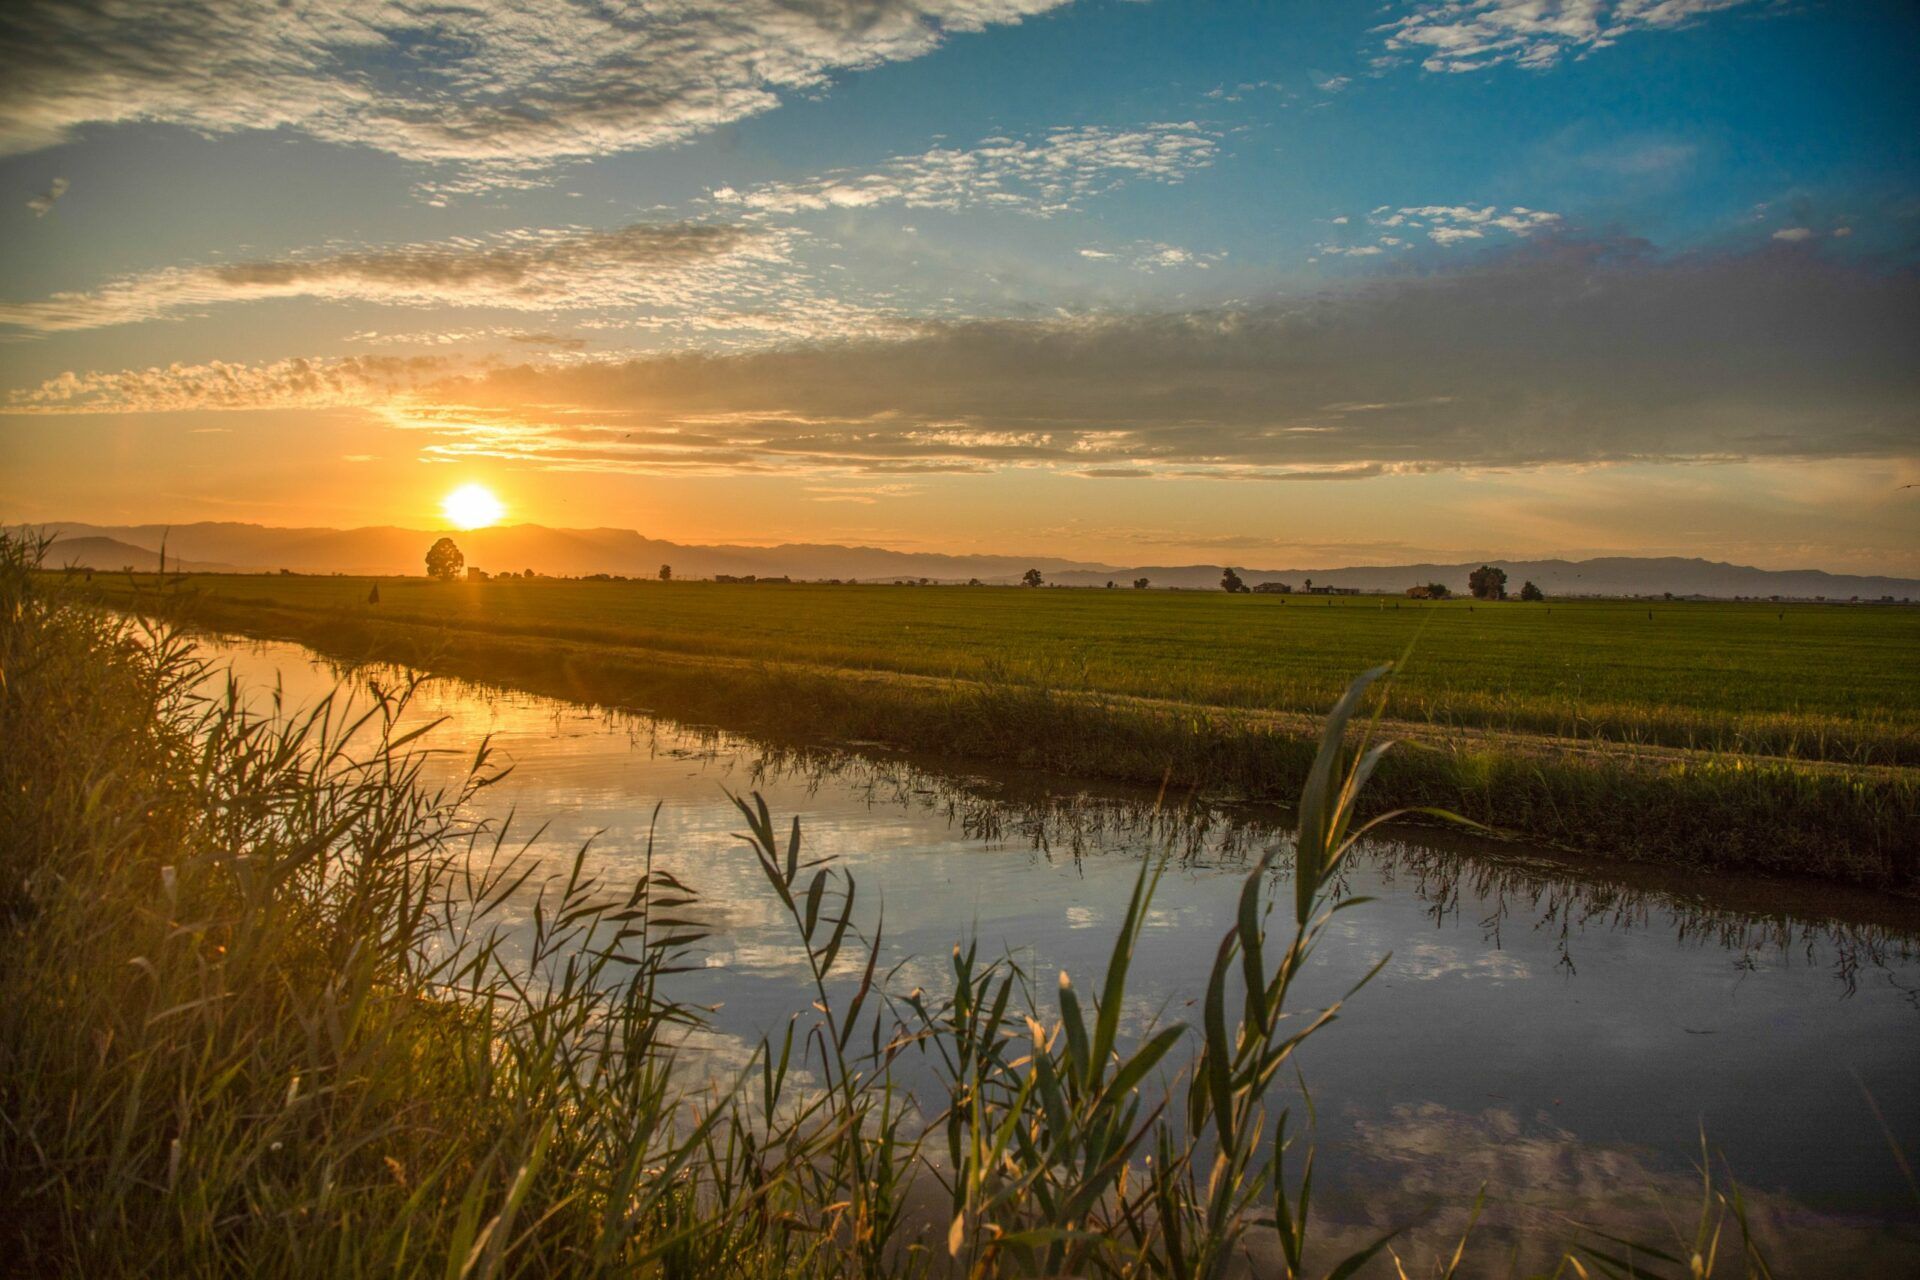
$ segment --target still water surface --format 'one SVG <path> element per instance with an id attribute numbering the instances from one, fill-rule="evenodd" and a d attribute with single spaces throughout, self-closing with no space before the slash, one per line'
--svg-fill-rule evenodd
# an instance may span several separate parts
<path id="1" fill-rule="evenodd" d="M 1491 1201 L 1484 1252 L 1517 1236 L 1565 1238 L 1579 1221 L 1669 1242 L 1697 1205 L 1701 1134 L 1738 1177 L 1787 1275 L 1920 1274 L 1920 1206 L 1892 1148 L 1920 1157 L 1920 910 L 1831 891 L 1611 873 L 1432 831 L 1403 831 L 1368 846 L 1346 874 L 1346 892 L 1374 899 L 1340 914 L 1317 955 L 1300 1007 L 1331 1002 L 1385 955 L 1386 967 L 1300 1055 L 1317 1122 L 1316 1201 L 1332 1241 L 1411 1221 L 1413 1254 L 1439 1249 L 1483 1184 Z M 714 933 L 674 994 L 717 1007 L 703 1053 L 733 1063 L 811 1002 L 801 953 L 745 847 L 726 790 L 762 792 L 779 825 L 798 814 L 813 855 L 831 854 L 856 874 L 869 915 L 884 909 L 883 966 L 897 966 L 895 989 L 945 990 L 951 945 L 977 935 L 983 956 L 1007 954 L 1049 989 L 1059 969 L 1096 984 L 1143 857 L 1168 859 L 1141 945 L 1126 1019 L 1136 1030 L 1153 1017 L 1190 1022 L 1249 860 L 1285 837 L 1284 814 L 1218 806 L 1155 814 L 1151 796 L 1037 780 L 948 774 L 876 754 L 774 751 L 739 737 L 523 694 L 435 680 L 423 687 L 410 716 L 447 719 L 430 740 L 468 755 L 485 734 L 513 773 L 477 800 L 486 816 L 513 818 L 557 872 L 590 839 L 594 869 L 617 886 L 638 877 L 651 828 L 658 862 L 700 893 Z M 294 644 L 209 644 L 249 687 L 283 686 L 288 705 L 307 704 L 350 677 Z"/>

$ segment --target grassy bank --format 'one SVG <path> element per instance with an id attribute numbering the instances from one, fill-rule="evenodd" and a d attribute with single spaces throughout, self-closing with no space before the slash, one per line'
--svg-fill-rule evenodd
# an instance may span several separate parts
<path id="1" fill-rule="evenodd" d="M 389 607 L 397 590 L 383 591 L 382 603 L 343 605 L 276 602 L 190 584 L 164 592 L 103 579 L 95 585 L 116 603 L 164 612 L 181 609 L 203 625 L 304 643 L 347 661 L 375 658 L 581 701 L 633 707 L 789 740 L 882 742 L 906 749 L 1051 771 L 1285 801 L 1304 783 L 1314 752 L 1311 718 L 1295 714 L 1135 697 L 1079 682 L 1064 689 L 1023 677 L 943 678 L 876 669 L 729 656 L 724 635 L 704 654 L 648 648 L 623 631 L 519 624 L 460 612 L 492 607 L 495 585 L 410 588 L 435 608 Z M 1920 772 L 1904 766 L 1872 766 L 1457 727 L 1404 718 L 1398 681 L 1392 692 L 1393 731 L 1409 743 L 1382 766 L 1369 795 L 1379 806 L 1439 806 L 1503 831 L 1579 851 L 1704 868 L 1738 868 L 1910 890 L 1920 866 Z M 777 612 L 787 595 L 695 585 L 685 589 Z M 619 589 L 628 600 L 652 598 L 652 586 L 536 582 L 527 590 Z M 900 599 L 975 599 L 974 591 L 896 590 Z M 1000 592 L 1017 601 L 1079 595 L 1103 602 L 1107 593 Z M 1876 675 L 1910 692 L 1913 683 L 1898 664 Z M 1416 664 L 1434 633 L 1421 632 Z M 1715 675 L 1702 671 L 1694 683 L 1709 688 Z M 1174 606 L 1205 598 L 1165 596 Z"/>
<path id="2" fill-rule="evenodd" d="M 1289 991 L 1335 909 L 1326 888 L 1350 844 L 1355 800 L 1378 753 L 1343 764 L 1342 736 L 1363 687 L 1335 709 L 1304 792 L 1291 881 L 1268 875 L 1277 850 L 1252 869 L 1193 1026 L 1149 1022 L 1128 1040 L 1119 1031 L 1133 949 L 1152 897 L 1154 870 L 1144 865 L 1098 992 L 1027 976 L 956 947 L 945 991 L 889 992 L 858 885 L 750 799 L 740 803 L 745 842 L 805 952 L 818 1000 L 731 1081 L 711 1085 L 673 1046 L 699 1012 L 671 1000 L 670 978 L 699 933 L 688 921 L 698 890 L 651 871 L 632 886 L 597 883 L 581 861 L 543 881 L 503 837 L 459 816 L 490 775 L 484 750 L 461 785 L 430 794 L 418 782 L 426 742 L 392 728 L 404 689 L 357 709 L 332 701 L 285 722 L 252 718 L 232 690 L 204 693 L 204 670 L 180 638 L 44 595 L 16 543 L 0 543 L 0 856 L 5 859 L 0 1014 L 0 1249 L 18 1273 L 51 1275 L 872 1276 L 884 1274 L 1221 1276 L 1248 1260 L 1265 1275 L 1345 1274 L 1394 1247 L 1397 1231 L 1351 1251 L 1321 1243 L 1302 1153 L 1275 1101 L 1298 1045 L 1336 1011 L 1289 1009 Z M 1648 1247 L 1605 1238 L 1546 1251 L 1564 1274 L 1700 1274 L 1765 1274 L 1739 1196 L 1708 1183 L 1687 1223 Z M 894 1088 L 890 1067 L 904 1053 L 932 1063 L 942 1096 L 910 1101 Z M 498 917 L 508 903 L 532 922 L 510 932 Z"/>
<path id="3" fill-rule="evenodd" d="M 1252 712 L 1322 713 L 1357 668 L 1414 653 L 1395 678 L 1395 715 L 1433 725 L 1857 763 L 1920 764 L 1920 686 L 1907 671 L 1920 647 L 1920 609 L 1715 602 L 1552 601 L 1544 604 L 1229 596 L 1222 592 L 1084 591 L 499 579 L 449 585 L 414 579 L 380 579 L 379 616 L 412 624 L 675 653 L 962 679 L 1166 700 Z M 371 578 L 201 575 L 190 585 L 217 600 L 296 612 L 366 611 Z"/>

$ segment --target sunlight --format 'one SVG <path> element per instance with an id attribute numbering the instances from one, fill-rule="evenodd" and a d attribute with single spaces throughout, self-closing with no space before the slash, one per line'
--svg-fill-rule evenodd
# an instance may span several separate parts
<path id="1" fill-rule="evenodd" d="M 460 530 L 471 530 L 490 526 L 498 522 L 505 514 L 505 507 L 489 489 L 477 483 L 468 483 L 450 492 L 442 501 L 442 512 L 447 521 Z"/>

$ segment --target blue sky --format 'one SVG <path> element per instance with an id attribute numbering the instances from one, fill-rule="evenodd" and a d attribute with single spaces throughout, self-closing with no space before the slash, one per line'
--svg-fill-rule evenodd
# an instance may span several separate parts
<path id="1" fill-rule="evenodd" d="M 1917 284 L 1920 225 L 1920 12 L 1911 5 L 1709 0 L 1482 0 L 1453 4 L 1211 4 L 950 0 L 663 6 L 611 22 L 565 0 L 433 8 L 376 0 L 267 9 L 220 0 L 108 4 L 19 5 L 0 28 L 0 513 L 10 518 L 420 524 L 455 483 L 489 483 L 517 518 L 558 525 L 617 524 L 684 540 L 831 540 L 1141 561 L 1350 559 L 1635 552 L 1920 573 Z"/>

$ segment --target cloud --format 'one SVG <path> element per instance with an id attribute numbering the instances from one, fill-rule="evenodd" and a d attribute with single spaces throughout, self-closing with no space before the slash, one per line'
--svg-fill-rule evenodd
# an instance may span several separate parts
<path id="1" fill-rule="evenodd" d="M 12 391 L 6 402 L 6 411 L 16 413 L 77 412 L 171 412 L 182 411 L 364 407 L 377 404 L 451 370 L 451 362 L 435 357 L 352 357 L 329 360 L 294 358 L 259 365 L 217 361 L 81 374 L 68 371 L 31 389 Z M 199 431 L 214 432 L 225 428 L 195 428 Z"/>
<path id="2" fill-rule="evenodd" d="M 1817 234 L 1808 227 L 1790 227 L 1777 230 L 1771 234 L 1773 240 L 1791 243 L 1805 241 L 1813 238 Z"/>
<path id="3" fill-rule="evenodd" d="M 511 327 L 491 326 L 465 329 L 388 332 L 365 330 L 349 334 L 342 340 L 347 342 L 389 345 L 449 347 L 478 343 L 502 343 L 567 351 L 583 351 L 588 344 L 586 339 L 573 335 L 540 331 L 532 332 Z"/>
<path id="4" fill-rule="evenodd" d="M 26 202 L 26 207 L 34 213 L 36 217 L 43 217 L 52 210 L 55 204 L 70 188 L 69 180 L 63 177 L 55 177 L 51 181 L 47 190 L 43 193 L 34 197 Z"/>
<path id="5" fill-rule="evenodd" d="M 81 125 L 157 121 L 214 133 L 290 127 L 331 142 L 365 146 L 416 161 L 451 163 L 473 180 L 513 182 L 553 162 L 659 146 L 774 108 L 784 94 L 820 88 L 838 73 L 922 56 L 953 35 L 1021 21 L 1064 0 L 727 0 L 644 6 L 588 5 L 559 0 L 457 0 L 440 6 L 381 0 L 271 4 L 235 0 L 22 0 L 0 18 L 0 154 L 60 143 Z"/>
<path id="6" fill-rule="evenodd" d="M 854 486 L 810 485 L 805 487 L 805 492 L 811 495 L 810 501 L 826 504 L 875 505 L 883 499 L 912 497 L 921 493 L 923 486 L 913 483 L 884 483 Z"/>
<path id="7" fill-rule="evenodd" d="M 1486 239 L 1493 232 L 1503 232 L 1519 238 L 1559 228 L 1563 223 L 1560 214 L 1513 205 L 1503 211 L 1495 205 L 1427 205 L 1423 206 L 1379 206 L 1367 215 L 1367 223 L 1378 232 L 1406 230 L 1424 232 L 1430 241 L 1443 247 Z M 1408 246 L 1404 235 L 1378 234 L 1374 245 L 1321 244 L 1315 247 L 1322 253 L 1337 256 L 1361 257 L 1382 254 L 1386 249 Z M 1347 220 L 1341 217 L 1333 222 L 1343 225 Z"/>
<path id="8" fill-rule="evenodd" d="M 1139 271 L 1150 273 L 1165 269 L 1191 269 L 1206 270 L 1227 257 L 1226 253 L 1197 251 L 1157 241 L 1138 241 L 1122 249 L 1110 250 L 1087 247 L 1078 250 L 1079 256 L 1095 261 L 1123 264 Z"/>
<path id="9" fill-rule="evenodd" d="M 1058 128 L 1036 138 L 995 137 L 968 148 L 937 148 L 915 155 L 899 156 L 869 170 L 842 170 L 804 181 L 759 184 L 740 191 L 727 186 L 714 191 L 713 199 L 726 208 L 784 214 L 893 205 L 928 209 L 999 208 L 1043 216 L 1070 210 L 1088 198 L 1114 189 L 1130 179 L 1174 183 L 1213 163 L 1218 151 L 1218 137 L 1191 121 L 1116 128 L 1093 126 Z"/>
<path id="10" fill-rule="evenodd" d="M 1438 243 L 1447 244 L 1463 239 L 1481 239 L 1488 230 L 1503 230 L 1518 236 L 1523 236 L 1554 227 L 1562 221 L 1559 214 L 1512 205 L 1503 213 L 1496 206 L 1448 205 L 1402 207 L 1389 218 L 1370 217 L 1368 221 L 1381 226 L 1426 227 L 1429 238 Z"/>
<path id="11" fill-rule="evenodd" d="M 1610 46 L 1631 33 L 1684 28 L 1713 13 L 1752 4 L 1758 0 L 1448 0 L 1444 3 L 1420 4 L 1402 18 L 1375 29 L 1385 34 L 1386 64 L 1406 55 L 1420 58 L 1427 72 L 1462 73 L 1508 64 L 1537 69 L 1554 66 L 1567 56 L 1581 57 Z"/>
<path id="12" fill-rule="evenodd" d="M 1448 272 L 1392 273 L 1311 296 L 1203 311 L 923 322 L 903 334 L 720 354 L 670 353 L 623 360 L 581 358 L 496 367 L 328 365 L 301 370 L 293 403 L 334 402 L 335 385 L 366 387 L 364 404 L 421 434 L 429 457 L 488 458 L 561 471 L 909 475 L 1034 467 L 1081 475 L 1205 476 L 1225 479 L 1342 480 L 1443 470 L 1765 458 L 1915 457 L 1920 441 L 1920 273 L 1828 260 L 1810 244 L 1662 258 L 1637 241 L 1526 241 Z M 218 375 L 173 369 L 113 376 L 71 374 L 13 397 L 14 412 L 118 411 L 185 406 L 205 383 L 229 405 L 290 380 L 286 370 L 255 377 L 224 366 Z"/>
<path id="13" fill-rule="evenodd" d="M 267 261 L 169 268 L 121 278 L 91 292 L 58 293 L 40 302 L 0 304 L 0 324 L 41 332 L 81 330 L 154 319 L 219 304 L 292 297 L 436 307 L 494 307 L 515 310 L 588 309 L 610 307 L 690 308 L 717 299 L 770 301 L 780 285 L 763 267 L 785 259 L 792 233 L 717 224 L 677 222 L 637 224 L 606 232 L 578 228 L 516 231 L 485 239 L 459 239 L 391 248 L 327 252 Z"/>

